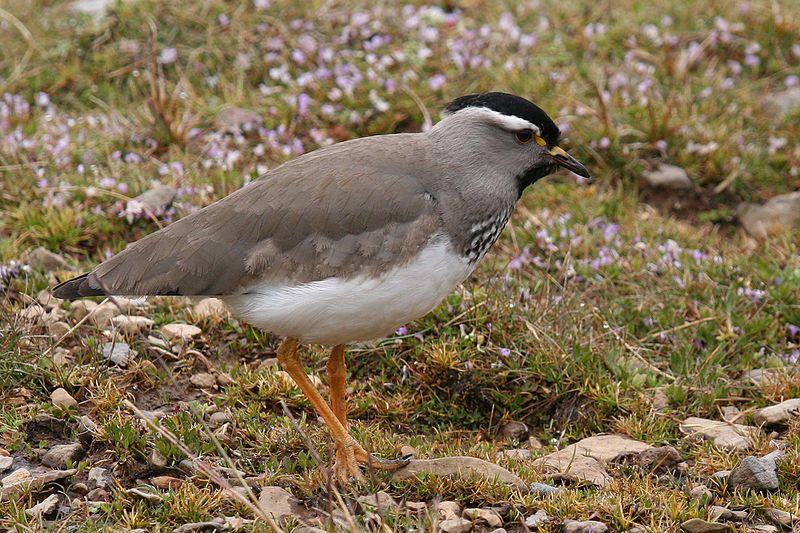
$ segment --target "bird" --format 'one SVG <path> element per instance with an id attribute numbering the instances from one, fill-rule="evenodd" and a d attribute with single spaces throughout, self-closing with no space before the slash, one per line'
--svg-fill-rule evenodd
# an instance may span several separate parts
<path id="1" fill-rule="evenodd" d="M 347 415 L 345 345 L 385 337 L 401 326 L 425 315 L 471 274 L 502 231 L 526 188 L 562 167 L 589 179 L 589 170 L 559 146 L 560 129 L 540 107 L 524 97 L 501 92 L 483 92 L 458 97 L 444 107 L 441 120 L 424 132 L 367 136 L 323 147 L 277 166 L 235 192 L 131 244 L 93 270 L 55 286 L 53 295 L 66 300 L 95 296 L 134 296 L 173 295 L 220 298 L 235 317 L 283 338 L 275 351 L 282 368 L 291 376 L 326 425 L 336 446 L 332 473 L 340 482 L 363 478 L 362 468 L 393 470 L 408 464 L 410 457 L 386 459 L 372 455 L 349 433 Z M 299 344 L 319 344 L 331 348 L 327 364 L 330 404 L 307 376 L 298 353 Z"/>

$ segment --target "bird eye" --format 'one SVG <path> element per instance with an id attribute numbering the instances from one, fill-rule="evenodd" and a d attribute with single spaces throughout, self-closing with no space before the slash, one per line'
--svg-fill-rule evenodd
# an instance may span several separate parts
<path id="1" fill-rule="evenodd" d="M 523 144 L 527 144 L 531 142 L 534 138 L 534 134 L 530 129 L 526 129 L 515 132 L 515 138 L 518 143 Z"/>

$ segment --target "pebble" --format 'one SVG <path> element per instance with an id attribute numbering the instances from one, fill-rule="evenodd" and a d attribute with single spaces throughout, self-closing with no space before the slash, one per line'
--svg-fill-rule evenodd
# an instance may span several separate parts
<path id="1" fill-rule="evenodd" d="M 146 317 L 141 316 L 119 315 L 111 318 L 111 324 L 124 334 L 131 335 L 135 335 L 148 330 L 154 325 L 154 321 Z"/>
<path id="2" fill-rule="evenodd" d="M 455 518 L 453 519 L 444 520 L 439 523 L 439 531 L 442 533 L 467 533 L 472 530 L 472 522 L 463 518 Z"/>
<path id="3" fill-rule="evenodd" d="M 59 502 L 59 497 L 55 494 L 51 494 L 45 500 L 24 511 L 27 515 L 32 517 L 50 515 L 57 510 Z"/>
<path id="4" fill-rule="evenodd" d="M 89 322 L 99 328 L 106 328 L 110 326 L 113 318 L 121 314 L 121 310 L 114 302 L 108 301 L 93 308 L 88 318 Z"/>
<path id="5" fill-rule="evenodd" d="M 226 411 L 220 411 L 212 414 L 209 418 L 208 424 L 213 430 L 231 421 L 231 415 Z"/>
<path id="6" fill-rule="evenodd" d="M 127 343 L 117 341 L 112 343 L 104 343 L 102 346 L 102 355 L 108 360 L 121 367 L 126 367 L 129 361 L 135 358 L 136 354 Z"/>
<path id="7" fill-rule="evenodd" d="M 165 476 L 156 476 L 151 478 L 151 482 L 154 487 L 164 490 L 171 490 L 176 488 L 180 486 L 185 480 L 179 478 L 163 475 Z"/>
<path id="8" fill-rule="evenodd" d="M 741 203 L 737 208 L 737 217 L 747 233 L 758 239 L 766 239 L 774 235 L 795 230 L 800 224 L 800 190 L 776 196 L 762 204 Z"/>
<path id="9" fill-rule="evenodd" d="M 24 468 L 20 468 L 15 470 L 10 474 L 3 478 L 0 482 L 3 488 L 7 488 L 12 486 L 32 479 L 32 474 L 28 469 Z"/>
<path id="10" fill-rule="evenodd" d="M 776 459 L 780 457 L 783 453 L 778 451 L 759 458 L 752 456 L 745 457 L 737 467 L 732 470 L 728 479 L 729 484 L 732 488 L 759 491 L 771 491 L 778 490 L 779 486 Z"/>
<path id="11" fill-rule="evenodd" d="M 731 528 L 727 524 L 707 521 L 697 518 L 693 518 L 686 521 L 681 524 L 681 529 L 689 533 L 723 533 L 731 531 Z"/>
<path id="12" fill-rule="evenodd" d="M 655 188 L 661 188 L 677 190 L 693 189 L 693 183 L 691 179 L 683 168 L 672 165 L 661 164 L 657 169 L 650 171 L 646 171 L 642 173 L 642 181 L 649 186 Z"/>
<path id="13" fill-rule="evenodd" d="M 67 466 L 67 462 L 74 463 L 84 456 L 85 452 L 80 443 L 74 443 L 70 444 L 55 445 L 46 452 L 42 457 L 41 462 L 45 465 L 52 468 L 62 468 Z"/>
<path id="14" fill-rule="evenodd" d="M 537 482 L 535 482 L 530 484 L 529 488 L 530 492 L 539 496 L 542 497 L 550 496 L 559 492 L 560 488 L 548 484 Z"/>
<path id="15" fill-rule="evenodd" d="M 549 519 L 548 515 L 542 510 L 538 510 L 533 515 L 529 516 L 525 519 L 525 526 L 531 529 L 535 530 L 547 523 Z"/>
<path id="16" fill-rule="evenodd" d="M 713 499 L 713 494 L 709 488 L 706 485 L 702 484 L 694 487 L 689 491 L 689 496 L 697 500 L 700 504 L 702 506 L 708 505 Z"/>
<path id="17" fill-rule="evenodd" d="M 48 324 L 47 326 L 49 335 L 55 339 L 53 340 L 58 340 L 66 336 L 71 330 L 71 326 L 65 322 L 61 321 L 56 321 Z"/>
<path id="18" fill-rule="evenodd" d="M 26 254 L 23 259 L 25 263 L 35 268 L 47 271 L 54 271 L 64 269 L 67 263 L 65 259 L 59 255 L 52 252 L 42 247 L 38 247 Z"/>
<path id="19" fill-rule="evenodd" d="M 70 303 L 69 314 L 70 318 L 77 322 L 84 318 L 99 305 L 96 302 L 89 300 L 75 300 Z"/>
<path id="20" fill-rule="evenodd" d="M 213 374 L 209 373 L 198 373 L 194 374 L 190 377 L 190 381 L 195 387 L 203 389 L 215 387 L 217 383 L 216 378 Z"/>
<path id="21" fill-rule="evenodd" d="M 384 491 L 379 491 L 374 494 L 364 495 L 357 498 L 357 501 L 363 506 L 367 506 L 371 508 L 377 508 L 382 510 L 391 509 L 395 509 L 399 507 L 399 505 L 392 496 Z"/>
<path id="22" fill-rule="evenodd" d="M 786 400 L 778 404 L 770 406 L 758 410 L 753 414 L 753 419 L 756 424 L 764 426 L 769 426 L 786 425 L 791 421 L 800 417 L 800 398 Z"/>
<path id="23" fill-rule="evenodd" d="M 89 471 L 87 479 L 87 485 L 89 489 L 101 488 L 106 489 L 111 488 L 114 484 L 114 477 L 110 470 L 102 467 L 92 467 Z"/>
<path id="24" fill-rule="evenodd" d="M 467 508 L 463 511 L 462 516 L 477 524 L 484 524 L 494 528 L 501 527 L 503 523 L 502 517 L 495 511 L 490 509 L 474 508 Z"/>
<path id="25" fill-rule="evenodd" d="M 276 521 L 281 521 L 290 517 L 299 518 L 303 520 L 308 519 L 312 516 L 312 513 L 306 509 L 302 502 L 283 488 L 275 486 L 262 487 L 258 500 L 259 504 L 265 509 L 267 509 Z"/>
<path id="26" fill-rule="evenodd" d="M 129 202 L 129 206 L 132 204 L 142 209 L 144 216 L 148 219 L 169 206 L 172 202 L 177 194 L 177 190 L 174 186 L 160 184 L 137 196 Z"/>
<path id="27" fill-rule="evenodd" d="M 497 433 L 499 440 L 506 440 L 518 442 L 526 441 L 529 437 L 530 433 L 527 425 L 522 422 L 516 421 L 511 421 L 501 424 Z"/>
<path id="28" fill-rule="evenodd" d="M 770 521 L 779 526 L 790 528 L 800 522 L 800 517 L 794 515 L 788 512 L 782 510 L 771 508 L 765 509 L 765 515 Z"/>
<path id="29" fill-rule="evenodd" d="M 673 446 L 663 446 L 645 449 L 639 453 L 639 461 L 642 467 L 652 472 L 663 472 L 674 471 L 682 460 L 680 453 Z"/>
<path id="30" fill-rule="evenodd" d="M 711 520 L 719 521 L 720 520 L 735 521 L 739 522 L 743 521 L 747 518 L 748 514 L 746 511 L 734 511 L 722 506 L 715 505 L 708 508 L 708 515 Z"/>
<path id="31" fill-rule="evenodd" d="M 4 472 L 9 469 L 10 469 L 12 465 L 14 460 L 13 457 L 5 456 L 0 456 L 0 473 Z"/>
<path id="32" fill-rule="evenodd" d="M 89 491 L 86 496 L 86 501 L 97 502 L 104 502 L 110 500 L 110 495 L 108 491 L 102 488 L 96 488 Z"/>
<path id="33" fill-rule="evenodd" d="M 591 520 L 583 521 L 566 520 L 563 525 L 563 533 L 604 533 L 608 532 L 608 526 L 602 522 Z"/>
<path id="34" fill-rule="evenodd" d="M 748 533 L 752 532 L 755 533 L 779 533 L 779 528 L 775 526 L 771 525 L 763 524 L 765 525 L 756 525 L 747 529 Z"/>
<path id="35" fill-rule="evenodd" d="M 227 313 L 227 309 L 224 303 L 220 300 L 216 298 L 204 298 L 195 304 L 192 309 L 192 315 L 199 320 L 220 319 Z"/>
<path id="36" fill-rule="evenodd" d="M 202 333 L 202 330 L 198 327 L 193 325 L 178 323 L 173 323 L 162 326 L 161 331 L 162 335 L 171 340 L 186 340 L 191 339 Z"/>
<path id="37" fill-rule="evenodd" d="M 442 520 L 449 520 L 458 518 L 460 515 L 460 506 L 457 502 L 444 500 L 446 501 L 441 501 L 436 504 L 435 509 L 441 521 Z"/>
<path id="38" fill-rule="evenodd" d="M 78 402 L 63 388 L 59 387 L 52 392 L 50 396 L 51 401 L 54 406 L 59 407 L 66 409 L 71 408 L 78 408 Z"/>

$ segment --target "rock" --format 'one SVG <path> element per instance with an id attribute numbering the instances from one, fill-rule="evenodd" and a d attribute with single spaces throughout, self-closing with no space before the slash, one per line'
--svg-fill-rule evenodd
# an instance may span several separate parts
<path id="1" fill-rule="evenodd" d="M 730 470 L 721 470 L 723 471 L 718 471 L 711 475 L 709 479 L 719 485 L 726 484 L 730 476 L 731 472 Z"/>
<path id="2" fill-rule="evenodd" d="M 41 502 L 30 508 L 24 511 L 27 515 L 32 517 L 50 515 L 57 510 L 59 502 L 59 498 L 56 494 L 52 494 Z"/>
<path id="3" fill-rule="evenodd" d="M 47 327 L 49 335 L 55 340 L 61 339 L 70 333 L 71 328 L 69 324 L 61 321 L 56 321 L 48 323 Z"/>
<path id="4" fill-rule="evenodd" d="M 131 488 L 124 491 L 127 493 L 138 497 L 139 498 L 152 503 L 160 503 L 164 498 L 161 494 L 151 489 L 147 488 Z"/>
<path id="5" fill-rule="evenodd" d="M 748 514 L 746 511 L 733 511 L 725 507 L 715 505 L 708 508 L 708 515 L 711 520 L 716 521 L 722 520 L 729 521 L 735 521 L 739 522 L 743 521 L 747 518 Z"/>
<path id="6" fill-rule="evenodd" d="M 779 526 L 787 528 L 791 528 L 799 523 L 800 523 L 800 517 L 794 515 L 788 512 L 782 510 L 771 508 L 769 508 L 764 511 L 765 515 L 770 521 Z"/>
<path id="7" fill-rule="evenodd" d="M 558 487 L 543 483 L 535 482 L 530 484 L 529 489 L 530 493 L 535 494 L 541 497 L 546 497 L 558 493 L 561 489 Z"/>
<path id="8" fill-rule="evenodd" d="M 549 520 L 548 515 L 542 510 L 538 510 L 533 515 L 529 516 L 525 519 L 525 526 L 533 530 L 537 530 L 541 526 L 545 525 Z"/>
<path id="9" fill-rule="evenodd" d="M 527 425 L 521 422 L 515 421 L 509 421 L 500 425 L 497 434 L 499 440 L 507 440 L 515 442 L 522 442 L 527 440 L 530 434 Z"/>
<path id="10" fill-rule="evenodd" d="M 654 390 L 653 397 L 651 401 L 651 407 L 652 411 L 657 412 L 664 412 L 670 405 L 669 397 L 667 395 L 665 391 L 665 387 L 659 387 Z"/>
<path id="11" fill-rule="evenodd" d="M 69 9 L 74 12 L 88 15 L 96 23 L 101 22 L 109 13 L 112 6 L 116 2 L 112 0 L 75 0 L 70 4 Z"/>
<path id="12" fill-rule="evenodd" d="M 47 271 L 55 271 L 65 269 L 67 264 L 64 258 L 42 247 L 38 247 L 23 256 L 23 261 L 32 267 L 37 269 L 41 269 Z"/>
<path id="13" fill-rule="evenodd" d="M 723 533 L 732 531 L 730 527 L 726 524 L 706 521 L 698 518 L 693 518 L 686 521 L 681 524 L 681 529 L 689 533 Z"/>
<path id="14" fill-rule="evenodd" d="M 469 520 L 462 518 L 457 518 L 453 519 L 445 520 L 439 523 L 439 531 L 442 533 L 468 533 L 472 528 L 472 524 Z"/>
<path id="15" fill-rule="evenodd" d="M 721 412 L 723 421 L 730 423 L 735 423 L 743 418 L 743 413 L 735 406 L 721 406 Z"/>
<path id="16" fill-rule="evenodd" d="M 85 495 L 89 492 L 89 488 L 86 484 L 81 482 L 79 482 L 72 484 L 71 489 L 71 490 L 77 494 L 81 495 Z"/>
<path id="17" fill-rule="evenodd" d="M 693 183 L 687 173 L 683 168 L 673 165 L 661 164 L 657 169 L 650 171 L 644 171 L 642 174 L 642 181 L 648 186 L 654 188 L 661 188 L 675 190 L 684 190 L 693 188 Z"/>
<path id="18" fill-rule="evenodd" d="M 162 475 L 164 476 L 155 476 L 150 479 L 152 485 L 159 489 L 166 490 L 171 490 L 177 488 L 185 481 L 182 479 L 170 476 Z"/>
<path id="19" fill-rule="evenodd" d="M 800 190 L 791 193 L 775 196 L 763 204 L 742 203 L 737 208 L 737 216 L 744 229 L 752 236 L 758 239 L 763 239 L 800 226 Z"/>
<path id="20" fill-rule="evenodd" d="M 274 520 L 281 521 L 291 517 L 298 517 L 303 520 L 308 520 L 314 515 L 303 506 L 302 502 L 283 488 L 275 486 L 268 486 L 261 489 L 258 502 L 266 510 L 271 514 Z"/>
<path id="21" fill-rule="evenodd" d="M 435 507 L 436 513 L 440 520 L 457 519 L 460 515 L 460 506 L 457 502 L 453 501 L 449 501 L 445 500 L 437 503 Z"/>
<path id="22" fill-rule="evenodd" d="M 263 125 L 263 120 L 260 114 L 254 111 L 241 108 L 240 107 L 230 106 L 220 111 L 215 120 L 216 129 L 221 131 L 235 133 L 242 131 L 249 131 Z"/>
<path id="23" fill-rule="evenodd" d="M 55 365 L 60 366 L 64 366 L 70 363 L 73 359 L 72 355 L 70 351 L 62 347 L 58 346 L 52 352 L 52 360 Z"/>
<path id="24" fill-rule="evenodd" d="M 171 340 L 186 340 L 191 339 L 202 333 L 202 330 L 196 326 L 179 323 L 173 323 L 162 326 L 161 332 L 164 337 Z"/>
<path id="25" fill-rule="evenodd" d="M 592 520 L 582 521 L 566 520 L 563 525 L 562 533 L 604 533 L 608 532 L 608 526 L 601 522 Z"/>
<path id="26" fill-rule="evenodd" d="M 215 298 L 204 298 L 195 304 L 192 309 L 192 315 L 199 320 L 219 320 L 227 314 L 227 309 L 222 300 Z"/>
<path id="27" fill-rule="evenodd" d="M 52 468 L 64 468 L 68 463 L 74 463 L 83 457 L 85 453 L 83 448 L 80 443 L 56 445 L 49 449 L 42 457 L 41 462 L 45 465 Z"/>
<path id="28" fill-rule="evenodd" d="M 561 477 L 575 481 L 585 481 L 600 486 L 605 486 L 611 479 L 605 470 L 604 464 L 619 460 L 622 456 L 638 454 L 652 446 L 623 435 L 612 434 L 589 437 L 558 451 L 533 461 L 533 466 L 540 466 L 557 474 Z"/>
<path id="29" fill-rule="evenodd" d="M 527 449 L 511 449 L 499 451 L 496 455 L 496 459 L 509 459 L 517 461 L 523 461 L 531 459 L 532 455 L 531 451 Z"/>
<path id="30" fill-rule="evenodd" d="M 59 387 L 52 392 L 50 396 L 51 401 L 54 406 L 66 409 L 71 408 L 78 408 L 78 402 L 63 388 Z"/>
<path id="31" fill-rule="evenodd" d="M 13 464 L 14 460 L 13 457 L 7 456 L 0 456 L 0 473 L 2 473 L 9 469 L 10 469 Z"/>
<path id="32" fill-rule="evenodd" d="M 196 531 L 202 531 L 206 532 L 213 531 L 229 531 L 230 529 L 223 518 L 218 518 L 204 522 L 197 522 L 184 524 L 172 530 L 172 533 L 188 533 Z"/>
<path id="33" fill-rule="evenodd" d="M 128 202 L 127 210 L 134 212 L 143 212 L 144 216 L 148 218 L 161 212 L 171 205 L 177 193 L 177 189 L 169 185 L 159 185 L 146 191 Z"/>
<path id="34" fill-rule="evenodd" d="M 109 301 L 96 306 L 92 310 L 88 317 L 88 321 L 99 328 L 106 328 L 110 326 L 114 317 L 120 315 L 122 312 L 118 306 L 113 302 Z"/>
<path id="35" fill-rule="evenodd" d="M 112 325 L 125 334 L 134 335 L 141 333 L 150 329 L 154 325 L 154 321 L 146 317 L 140 316 L 119 315 L 112 318 L 111 321 Z"/>
<path id="36" fill-rule="evenodd" d="M 779 533 L 779 528 L 775 526 L 763 524 L 764 525 L 756 525 L 752 526 L 747 529 L 748 533 Z"/>
<path id="37" fill-rule="evenodd" d="M 660 447 L 648 448 L 639 453 L 639 461 L 642 467 L 654 473 L 659 472 L 665 472 L 674 471 L 679 463 L 682 462 L 682 458 L 677 450 L 671 446 L 662 446 Z"/>
<path id="38" fill-rule="evenodd" d="M 800 108 L 800 87 L 794 87 L 766 95 L 762 100 L 762 106 L 765 112 L 771 117 L 777 119 L 781 119 L 791 114 L 795 109 Z"/>
<path id="39" fill-rule="evenodd" d="M 210 388 L 215 387 L 217 383 L 216 378 L 213 374 L 209 373 L 198 373 L 194 374 L 190 377 L 190 381 L 196 388 Z"/>
<path id="40" fill-rule="evenodd" d="M 118 342 L 106 343 L 102 344 L 102 355 L 108 360 L 121 367 L 126 367 L 129 361 L 135 358 L 136 354 L 127 343 L 116 341 Z"/>
<path id="41" fill-rule="evenodd" d="M 102 488 L 97 488 L 92 490 L 87 493 L 86 498 L 87 501 L 100 502 L 110 501 L 110 495 L 108 491 Z"/>
<path id="42" fill-rule="evenodd" d="M 400 449 L 400 456 L 407 456 L 412 458 L 417 457 L 418 453 L 416 449 L 413 447 L 409 445 L 403 445 Z"/>
<path id="43" fill-rule="evenodd" d="M 75 300 L 70 303 L 69 314 L 71 319 L 77 322 L 89 315 L 99 305 L 95 302 L 90 300 Z"/>
<path id="44" fill-rule="evenodd" d="M 503 521 L 500 515 L 495 511 L 490 509 L 474 508 L 468 508 L 463 511 L 462 516 L 468 519 L 477 525 L 484 525 L 495 528 L 503 526 Z"/>
<path id="45" fill-rule="evenodd" d="M 690 490 L 689 495 L 692 498 L 698 500 L 700 506 L 704 506 L 709 504 L 713 499 L 713 494 L 710 490 L 706 485 L 701 484 L 694 487 Z"/>
<path id="46" fill-rule="evenodd" d="M 758 430 L 754 427 L 717 421 L 695 417 L 689 417 L 680 424 L 680 431 L 687 435 L 698 435 L 707 440 L 711 440 L 718 448 L 725 450 L 745 450 L 753 447 L 753 436 L 757 434 Z"/>
<path id="47" fill-rule="evenodd" d="M 472 476 L 509 485 L 513 485 L 523 489 L 527 487 L 522 479 L 502 467 L 474 457 L 456 456 L 425 460 L 411 460 L 408 465 L 396 471 L 392 476 L 392 480 L 404 480 L 415 476 L 419 473 L 424 473 L 436 476 Z"/>
<path id="48" fill-rule="evenodd" d="M 782 452 L 774 452 L 760 458 L 752 456 L 745 457 L 737 467 L 732 470 L 728 480 L 730 487 L 734 489 L 741 489 L 759 491 L 769 491 L 778 490 L 779 484 L 776 459 L 782 455 Z"/>
<path id="49" fill-rule="evenodd" d="M 373 508 L 377 508 L 383 510 L 399 508 L 399 505 L 392 496 L 384 491 L 378 491 L 377 493 L 358 497 L 357 500 L 362 506 Z"/>
<path id="50" fill-rule="evenodd" d="M 57 300 L 53 296 L 51 292 L 47 289 L 43 289 L 37 293 L 36 297 L 36 301 L 45 309 L 49 310 L 57 306 L 58 304 Z"/>
<path id="51" fill-rule="evenodd" d="M 415 513 L 421 512 L 427 510 L 427 506 L 425 502 L 417 502 L 405 501 L 405 507 Z"/>
<path id="52" fill-rule="evenodd" d="M 32 474 L 28 469 L 24 468 L 19 468 L 3 478 L 0 482 L 3 488 L 7 488 L 24 482 L 32 479 Z"/>
<path id="53" fill-rule="evenodd" d="M 754 422 L 760 426 L 782 425 L 786 425 L 792 420 L 800 417 L 800 398 L 796 398 L 783 401 L 783 402 L 757 410 L 753 416 Z"/>
<path id="54" fill-rule="evenodd" d="M 212 429 L 216 429 L 226 423 L 230 422 L 231 420 L 230 414 L 226 411 L 220 411 L 212 414 L 209 418 L 208 424 Z"/>
<path id="55" fill-rule="evenodd" d="M 114 486 L 114 478 L 112 473 L 108 469 L 101 467 L 92 467 L 89 471 L 87 479 L 87 486 L 90 490 L 96 488 L 109 489 Z"/>

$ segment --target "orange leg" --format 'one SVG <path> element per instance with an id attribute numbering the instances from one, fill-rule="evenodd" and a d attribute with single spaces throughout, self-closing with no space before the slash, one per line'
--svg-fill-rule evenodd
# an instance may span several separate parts
<path id="1" fill-rule="evenodd" d="M 327 371 L 329 383 L 332 409 L 338 419 L 346 429 L 348 428 L 347 417 L 346 388 L 346 366 L 344 348 L 342 344 L 334 346 L 327 362 Z"/>

